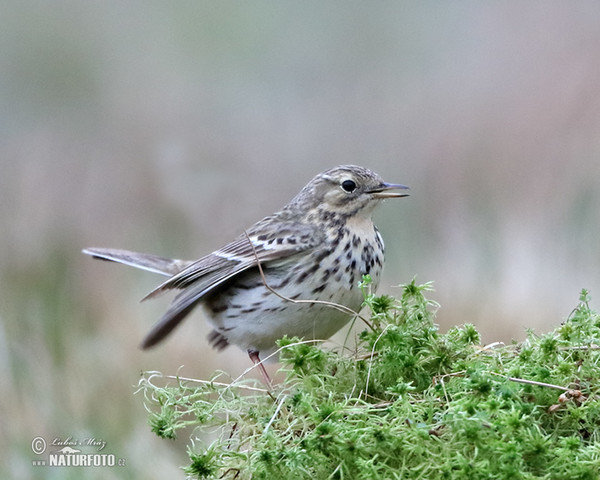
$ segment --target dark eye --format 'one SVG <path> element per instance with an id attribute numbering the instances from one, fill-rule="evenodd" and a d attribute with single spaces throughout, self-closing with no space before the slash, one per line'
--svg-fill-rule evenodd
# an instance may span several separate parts
<path id="1" fill-rule="evenodd" d="M 356 183 L 352 180 L 346 180 L 341 183 L 341 185 L 342 189 L 346 192 L 350 193 L 354 191 L 357 187 Z"/>

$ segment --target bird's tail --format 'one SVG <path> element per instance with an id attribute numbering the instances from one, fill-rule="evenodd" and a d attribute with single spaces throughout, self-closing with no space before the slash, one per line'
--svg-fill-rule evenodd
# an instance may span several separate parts
<path id="1" fill-rule="evenodd" d="M 123 250 L 104 248 L 85 248 L 82 252 L 93 257 L 98 259 L 120 263 L 152 272 L 167 276 L 171 276 L 176 274 L 193 262 L 183 260 L 166 258 L 154 255 Z"/>

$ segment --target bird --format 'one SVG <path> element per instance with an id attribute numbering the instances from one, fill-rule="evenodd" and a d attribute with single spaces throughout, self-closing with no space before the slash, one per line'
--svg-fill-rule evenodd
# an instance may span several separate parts
<path id="1" fill-rule="evenodd" d="M 169 277 L 141 300 L 150 299 L 171 290 L 179 290 L 167 311 L 146 336 L 141 345 L 142 350 L 151 348 L 167 337 L 177 325 L 199 305 L 203 305 L 213 329 L 208 338 L 210 344 L 219 351 L 233 343 L 245 351 L 270 385 L 270 380 L 260 358 L 275 352 L 277 341 L 286 335 L 310 340 L 327 339 L 349 322 L 364 300 L 359 284 L 364 275 L 370 275 L 374 290 L 379 283 L 384 263 L 384 242 L 372 219 L 373 211 L 383 200 L 408 196 L 406 185 L 386 183 L 378 174 L 364 167 L 353 165 L 339 165 L 316 175 L 296 196 L 279 211 L 264 218 L 248 228 L 230 243 L 195 261 L 172 259 L 149 254 L 106 248 L 86 248 L 82 252 L 98 259 L 121 263 Z M 331 308 L 331 302 L 342 308 Z"/>

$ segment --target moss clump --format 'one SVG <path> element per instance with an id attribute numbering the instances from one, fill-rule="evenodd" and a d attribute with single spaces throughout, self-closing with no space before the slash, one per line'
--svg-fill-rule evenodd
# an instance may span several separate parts
<path id="1" fill-rule="evenodd" d="M 195 427 L 189 452 L 191 463 L 184 471 L 193 478 L 268 479 L 466 479 L 553 479 L 588 480 L 600 478 L 600 316 L 589 308 L 588 292 L 582 291 L 579 304 L 565 323 L 553 332 L 538 337 L 531 332 L 522 344 L 479 346 L 479 332 L 471 325 L 459 326 L 442 335 L 434 323 L 436 305 L 424 297 L 429 285 L 406 284 L 399 300 L 387 296 L 379 297 L 369 294 L 366 281 L 363 285 L 366 305 L 372 310 L 371 328 L 361 333 L 357 352 L 350 354 L 327 352 L 310 343 L 288 338 L 281 339 L 281 361 L 287 378 L 268 392 L 247 380 L 224 384 L 175 378 L 171 383 L 154 373 L 144 375 L 140 383 L 155 433 L 171 439 L 180 427 Z M 217 433 L 217 439 L 207 446 L 198 441 L 208 432 Z"/>

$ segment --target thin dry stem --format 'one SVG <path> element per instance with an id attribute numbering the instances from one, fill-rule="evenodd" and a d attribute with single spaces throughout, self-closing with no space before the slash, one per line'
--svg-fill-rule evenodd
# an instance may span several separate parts
<path id="1" fill-rule="evenodd" d="M 571 389 L 557 385 L 541 382 L 530 380 L 513 377 L 511 377 L 494 372 L 490 372 L 491 374 L 502 377 L 508 380 L 513 382 L 525 384 L 551 388 L 563 391 L 570 391 Z"/>

